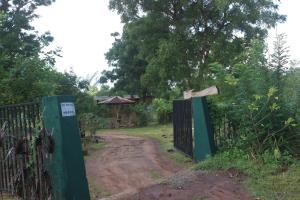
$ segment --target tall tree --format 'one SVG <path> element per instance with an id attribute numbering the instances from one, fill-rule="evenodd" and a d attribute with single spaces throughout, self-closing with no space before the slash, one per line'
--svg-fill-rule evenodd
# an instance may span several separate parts
<path id="1" fill-rule="evenodd" d="M 11 68 L 15 65 L 14 60 L 18 57 L 27 57 L 35 56 L 39 53 L 41 53 L 41 49 L 49 44 L 53 39 L 48 32 L 39 36 L 30 23 L 32 20 L 38 17 L 35 13 L 35 10 L 40 6 L 46 6 L 51 4 L 55 0 L 30 0 L 32 1 L 24 0 L 2 0 L 0 4 L 0 45 L 0 55 L 5 55 L 5 60 L 2 60 L 2 64 L 7 68 Z"/>
<path id="2" fill-rule="evenodd" d="M 288 69 L 288 65 L 290 60 L 289 51 L 289 49 L 286 42 L 286 35 L 284 34 L 277 34 L 274 43 L 274 51 L 272 55 L 271 56 L 271 66 L 273 70 L 274 80 L 274 85 L 279 89 L 283 88 L 282 87 L 283 81 L 282 79 Z"/>
<path id="3" fill-rule="evenodd" d="M 105 54 L 109 64 L 113 69 L 109 71 L 104 71 L 100 81 L 104 84 L 107 80 L 116 81 L 115 86 L 117 90 L 124 90 L 132 94 L 136 94 L 145 95 L 149 93 L 148 88 L 141 84 L 141 76 L 144 74 L 149 61 L 155 56 L 156 49 L 161 39 L 168 37 L 168 32 L 167 23 L 165 22 L 163 17 L 155 16 L 150 16 L 131 23 L 125 24 L 122 37 L 118 38 L 119 34 L 113 34 L 116 38 L 112 48 Z"/>
<path id="4" fill-rule="evenodd" d="M 189 88 L 200 88 L 205 86 L 208 70 L 208 63 L 216 61 L 222 63 L 226 67 L 230 67 L 232 61 L 242 52 L 245 47 L 249 46 L 251 39 L 263 39 L 267 34 L 267 28 L 274 27 L 276 23 L 281 22 L 285 20 L 285 16 L 278 14 L 278 5 L 277 1 L 265 0 L 256 1 L 252 0 L 235 0 L 231 1 L 223 0 L 187 0 L 183 1 L 179 0 L 168 0 L 164 1 L 150 0 L 110 0 L 110 9 L 117 10 L 125 24 L 124 33 L 120 40 L 114 43 L 110 52 L 114 56 L 108 58 L 109 64 L 113 57 L 115 62 L 111 71 L 105 73 L 112 73 L 114 78 L 113 80 L 118 86 L 119 80 L 123 80 L 125 72 L 131 73 L 122 66 L 120 61 L 126 58 L 131 59 L 125 52 L 125 47 L 130 46 L 133 41 L 136 46 L 136 55 L 139 55 L 139 60 L 143 61 L 144 67 L 136 76 L 134 80 L 139 81 L 142 87 L 150 89 L 150 93 L 160 94 L 159 90 L 166 90 L 174 87 Z M 140 27 L 138 36 L 133 38 L 132 42 L 127 40 L 124 36 L 129 33 L 127 29 L 130 25 L 132 30 L 135 27 Z M 151 38 L 153 42 L 149 44 L 144 43 L 146 35 Z M 147 32 L 162 32 L 165 34 L 147 35 Z M 118 54 L 111 52 L 118 46 L 123 46 L 119 50 Z M 120 85 L 124 87 L 130 82 L 125 82 Z M 147 52 L 147 55 L 141 54 L 139 52 Z M 117 72 L 125 70 L 123 74 Z M 149 20 L 155 22 L 149 24 Z"/>
<path id="5" fill-rule="evenodd" d="M 32 20 L 38 17 L 35 13 L 36 9 L 40 6 L 46 6 L 51 4 L 55 0 L 1 0 L 0 5 L 0 90 L 0 103 L 15 103 L 32 100 L 43 95 L 51 94 L 54 89 L 53 85 L 49 84 L 52 76 L 56 72 L 52 69 L 54 62 L 53 53 L 57 53 L 55 51 L 45 52 L 42 60 L 40 55 L 44 53 L 42 49 L 50 43 L 53 39 L 49 33 L 47 33 L 40 35 L 31 24 Z"/>

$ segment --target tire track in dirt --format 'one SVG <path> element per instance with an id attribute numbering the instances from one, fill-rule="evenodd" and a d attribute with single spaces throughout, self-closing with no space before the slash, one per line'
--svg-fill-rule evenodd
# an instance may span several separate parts
<path id="1" fill-rule="evenodd" d="M 103 190 L 112 194 L 124 193 L 132 191 L 136 191 L 136 189 L 152 185 L 156 182 L 151 175 L 153 173 L 162 177 L 168 177 L 181 170 L 181 167 L 174 165 L 159 149 L 158 142 L 147 138 L 136 137 L 114 134 L 101 136 L 107 143 L 105 148 L 91 153 L 91 155 L 87 158 L 86 163 L 87 175 L 89 183 L 94 187 Z"/>
<path id="2" fill-rule="evenodd" d="M 89 184 L 96 188 L 109 192 L 112 196 L 108 200 L 191 200 L 195 199 L 216 200 L 252 200 L 250 196 L 241 185 L 239 181 L 232 177 L 227 171 L 211 173 L 200 171 L 188 170 L 184 170 L 180 167 L 175 165 L 166 155 L 159 150 L 159 145 L 157 141 L 145 138 L 128 136 L 117 134 L 110 134 L 102 136 L 108 144 L 103 149 L 93 152 L 86 161 L 86 167 Z M 150 176 L 154 172 L 158 173 L 163 178 L 167 178 L 160 184 Z M 101 196 L 92 198 L 100 200 Z"/>
<path id="3" fill-rule="evenodd" d="M 191 171 L 187 170 L 179 173 L 162 183 L 150 186 L 145 188 L 141 188 L 137 190 L 135 194 L 131 194 L 117 198 L 112 200 L 193 200 L 197 199 L 206 200 L 254 200 L 241 186 L 239 182 L 223 173 L 211 173 L 200 171 Z"/>

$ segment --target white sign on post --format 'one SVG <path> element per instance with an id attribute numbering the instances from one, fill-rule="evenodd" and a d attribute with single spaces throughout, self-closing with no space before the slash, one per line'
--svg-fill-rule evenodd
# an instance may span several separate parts
<path id="1" fill-rule="evenodd" d="M 70 102 L 65 102 L 61 103 L 62 118 L 63 117 L 75 116 L 76 115 L 75 110 L 75 108 L 74 103 Z"/>

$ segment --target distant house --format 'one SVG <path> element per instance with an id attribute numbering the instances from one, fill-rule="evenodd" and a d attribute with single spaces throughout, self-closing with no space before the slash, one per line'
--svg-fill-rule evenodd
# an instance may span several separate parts
<path id="1" fill-rule="evenodd" d="M 138 113 L 128 107 L 128 105 L 133 104 L 135 104 L 141 102 L 148 104 L 152 101 L 152 97 L 149 97 L 141 98 L 137 95 L 125 95 L 121 97 L 119 96 L 97 96 L 94 98 L 98 105 L 103 105 L 110 106 L 111 110 L 111 116 L 109 126 L 111 128 L 128 127 L 132 127 L 137 125 L 138 123 Z"/>
<path id="2" fill-rule="evenodd" d="M 137 95 L 123 95 L 122 97 L 129 100 L 135 101 L 136 103 L 140 101 L 140 97 Z M 101 103 L 99 102 L 102 102 L 106 100 L 107 100 L 113 96 L 97 96 L 94 98 L 98 105 L 99 104 Z"/>
<path id="3" fill-rule="evenodd" d="M 140 98 L 138 95 L 125 95 L 122 97 L 136 102 L 137 102 L 141 99 Z"/>
<path id="4" fill-rule="evenodd" d="M 98 104 L 101 102 L 106 100 L 110 98 L 109 96 L 97 96 L 95 97 L 94 98 L 94 99 L 97 103 Z"/>

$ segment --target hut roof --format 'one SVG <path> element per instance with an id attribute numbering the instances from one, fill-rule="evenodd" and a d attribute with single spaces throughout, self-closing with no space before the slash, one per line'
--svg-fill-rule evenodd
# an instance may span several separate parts
<path id="1" fill-rule="evenodd" d="M 125 98 L 123 98 L 119 96 L 115 96 L 110 98 L 109 98 L 103 101 L 99 102 L 99 104 L 112 104 L 110 105 L 115 104 L 113 105 L 120 104 L 132 104 L 136 102 Z"/>
<path id="2" fill-rule="evenodd" d="M 106 100 L 110 98 L 110 96 L 97 96 L 93 98 L 98 102 L 100 102 Z"/>

